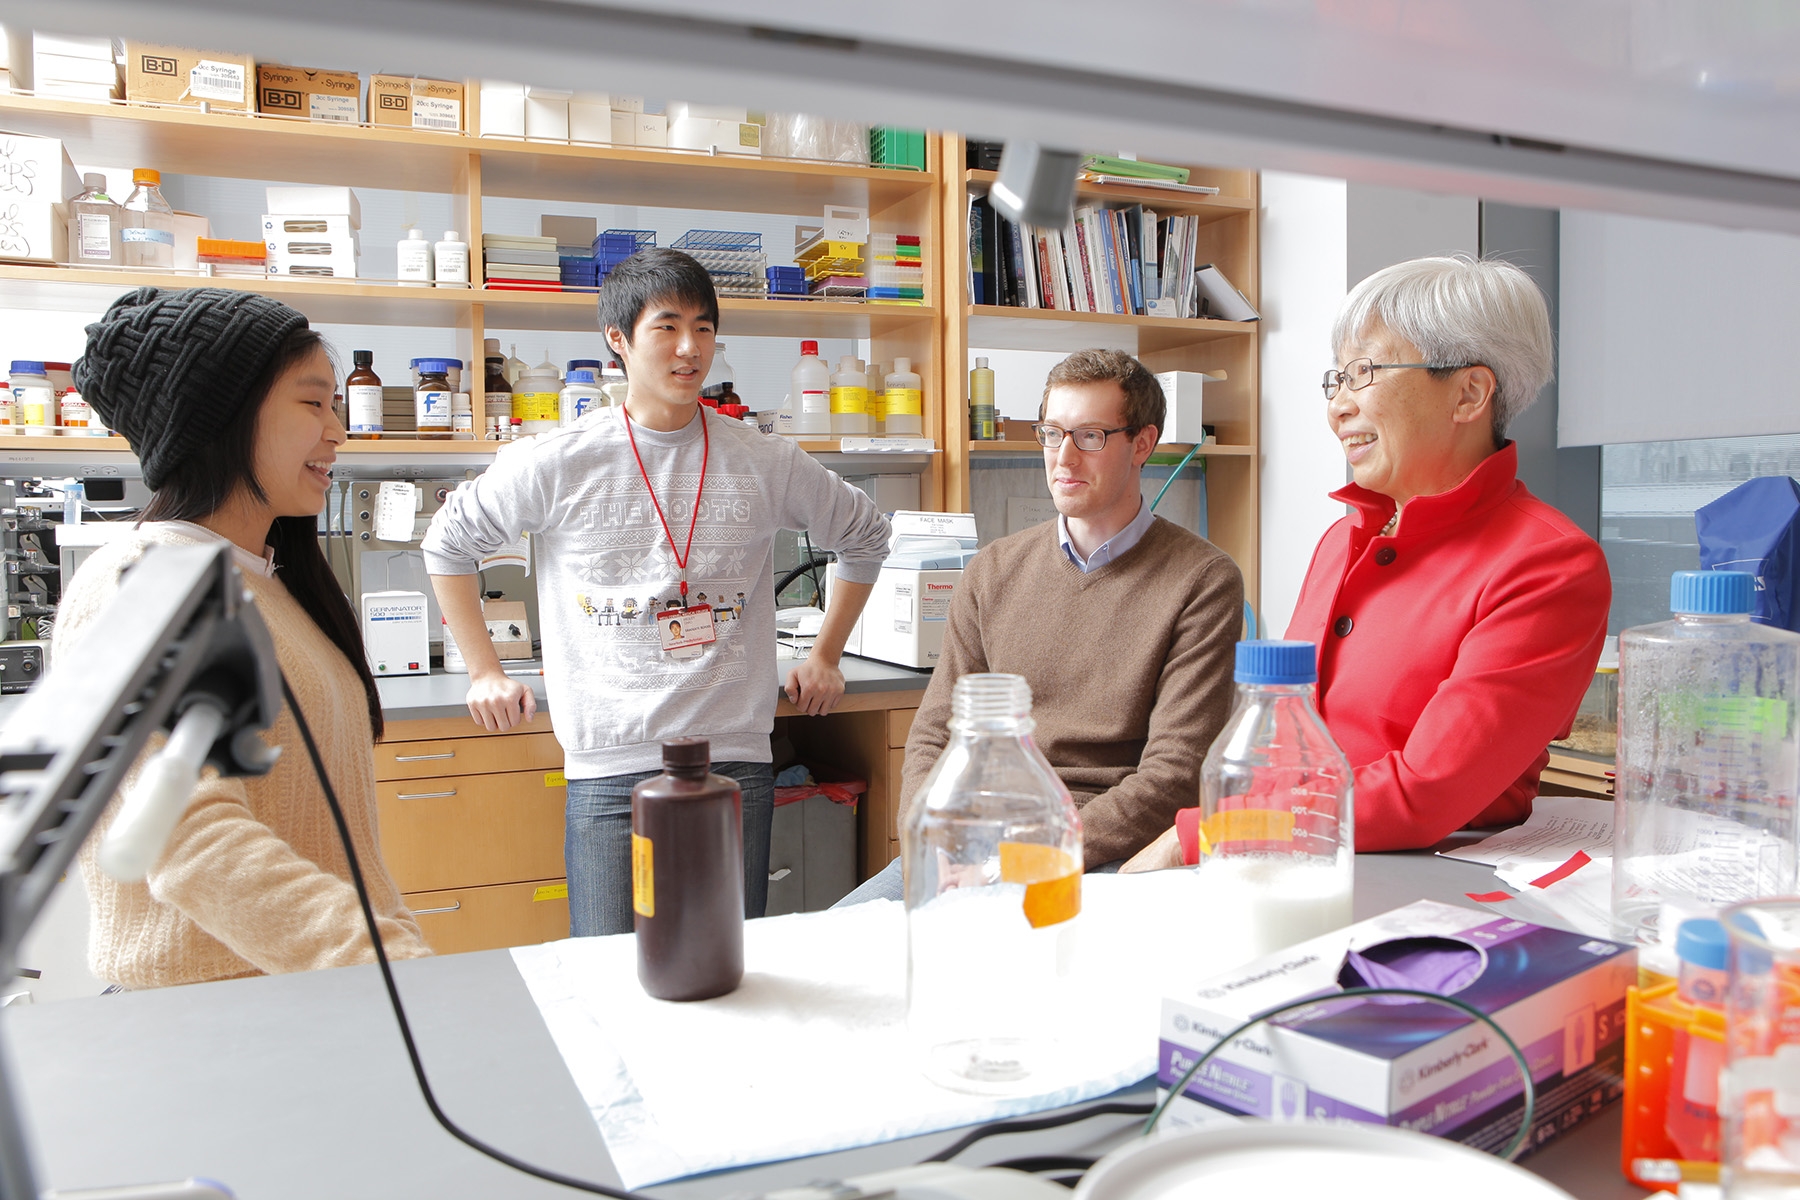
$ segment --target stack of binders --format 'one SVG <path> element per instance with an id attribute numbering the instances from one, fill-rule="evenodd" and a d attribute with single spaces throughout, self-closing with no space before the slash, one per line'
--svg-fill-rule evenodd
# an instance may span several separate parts
<path id="1" fill-rule="evenodd" d="M 562 267 L 555 238 L 496 234 L 483 234 L 482 239 L 486 288 L 497 290 L 562 291 Z"/>

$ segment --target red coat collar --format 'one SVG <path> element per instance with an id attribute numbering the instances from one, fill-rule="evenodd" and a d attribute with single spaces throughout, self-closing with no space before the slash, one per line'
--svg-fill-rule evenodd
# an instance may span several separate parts
<path id="1" fill-rule="evenodd" d="M 1457 524 L 1474 514 L 1497 506 L 1511 496 L 1517 487 L 1517 444 L 1509 440 L 1457 485 L 1446 492 L 1413 498 L 1395 535 L 1428 533 Z M 1354 507 L 1357 531 L 1367 537 L 1377 534 L 1394 514 L 1394 500 L 1353 483 L 1331 493 L 1331 497 Z"/>

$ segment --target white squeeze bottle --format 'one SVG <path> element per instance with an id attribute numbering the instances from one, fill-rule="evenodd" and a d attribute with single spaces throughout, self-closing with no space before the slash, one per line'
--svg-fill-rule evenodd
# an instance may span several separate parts
<path id="1" fill-rule="evenodd" d="M 455 287 L 467 285 L 470 279 L 469 266 L 469 245 L 459 238 L 457 231 L 450 230 L 445 232 L 443 239 L 435 244 L 433 258 L 435 283 L 439 287 Z"/>
<path id="2" fill-rule="evenodd" d="M 868 411 L 871 432 L 878 436 L 884 433 L 886 412 L 885 403 L 885 383 L 888 373 L 888 364 L 871 360 L 867 365 L 865 375 L 868 382 Z"/>
<path id="3" fill-rule="evenodd" d="M 397 242 L 397 277 L 402 286 L 417 287 L 428 287 L 433 283 L 432 247 L 419 229 L 410 229 L 406 237 Z"/>
<path id="4" fill-rule="evenodd" d="M 818 355 L 818 343 L 812 340 L 804 340 L 801 347 L 801 357 L 793 370 L 789 402 L 794 415 L 792 433 L 798 436 L 826 436 L 832 432 L 830 400 L 830 374 L 827 365 Z"/>
<path id="5" fill-rule="evenodd" d="M 1231 717 L 1209 750 L 1202 768 L 1199 876 L 1205 913 L 1232 913 L 1231 928 L 1247 942 L 1238 948 L 1246 958 L 1260 956 L 1347 925 L 1352 920 L 1353 848 L 1353 771 L 1314 706 L 1316 646 L 1300 641 L 1239 641 L 1236 650 L 1237 697 Z"/>
<path id="6" fill-rule="evenodd" d="M 835 435 L 866 435 L 874 432 L 868 413 L 868 381 L 861 361 L 847 355 L 842 357 L 830 382 L 831 432 Z"/>
<path id="7" fill-rule="evenodd" d="M 893 370 L 885 379 L 885 433 L 890 436 L 920 436 L 923 432 L 922 420 L 921 377 L 910 369 L 910 359 L 896 358 Z"/>

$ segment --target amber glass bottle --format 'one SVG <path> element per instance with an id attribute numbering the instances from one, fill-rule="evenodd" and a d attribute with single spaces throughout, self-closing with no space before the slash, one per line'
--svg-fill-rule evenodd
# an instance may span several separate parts
<path id="1" fill-rule="evenodd" d="M 637 784 L 633 790 L 633 895 L 640 981 L 648 994 L 663 1000 L 684 1001 L 712 998 L 736 990 L 743 976 L 744 879 L 741 791 L 733 779 L 709 773 L 710 743 L 705 738 L 680 738 L 663 743 L 663 773 Z"/>

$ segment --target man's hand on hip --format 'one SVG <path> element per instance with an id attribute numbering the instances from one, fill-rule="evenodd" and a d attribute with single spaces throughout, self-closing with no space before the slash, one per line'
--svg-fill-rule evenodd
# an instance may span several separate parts
<path id="1" fill-rule="evenodd" d="M 520 680 L 501 673 L 472 676 L 467 698 L 467 704 L 473 720 L 489 732 L 505 732 L 532 719 L 536 711 L 536 698 L 531 689 Z"/>

